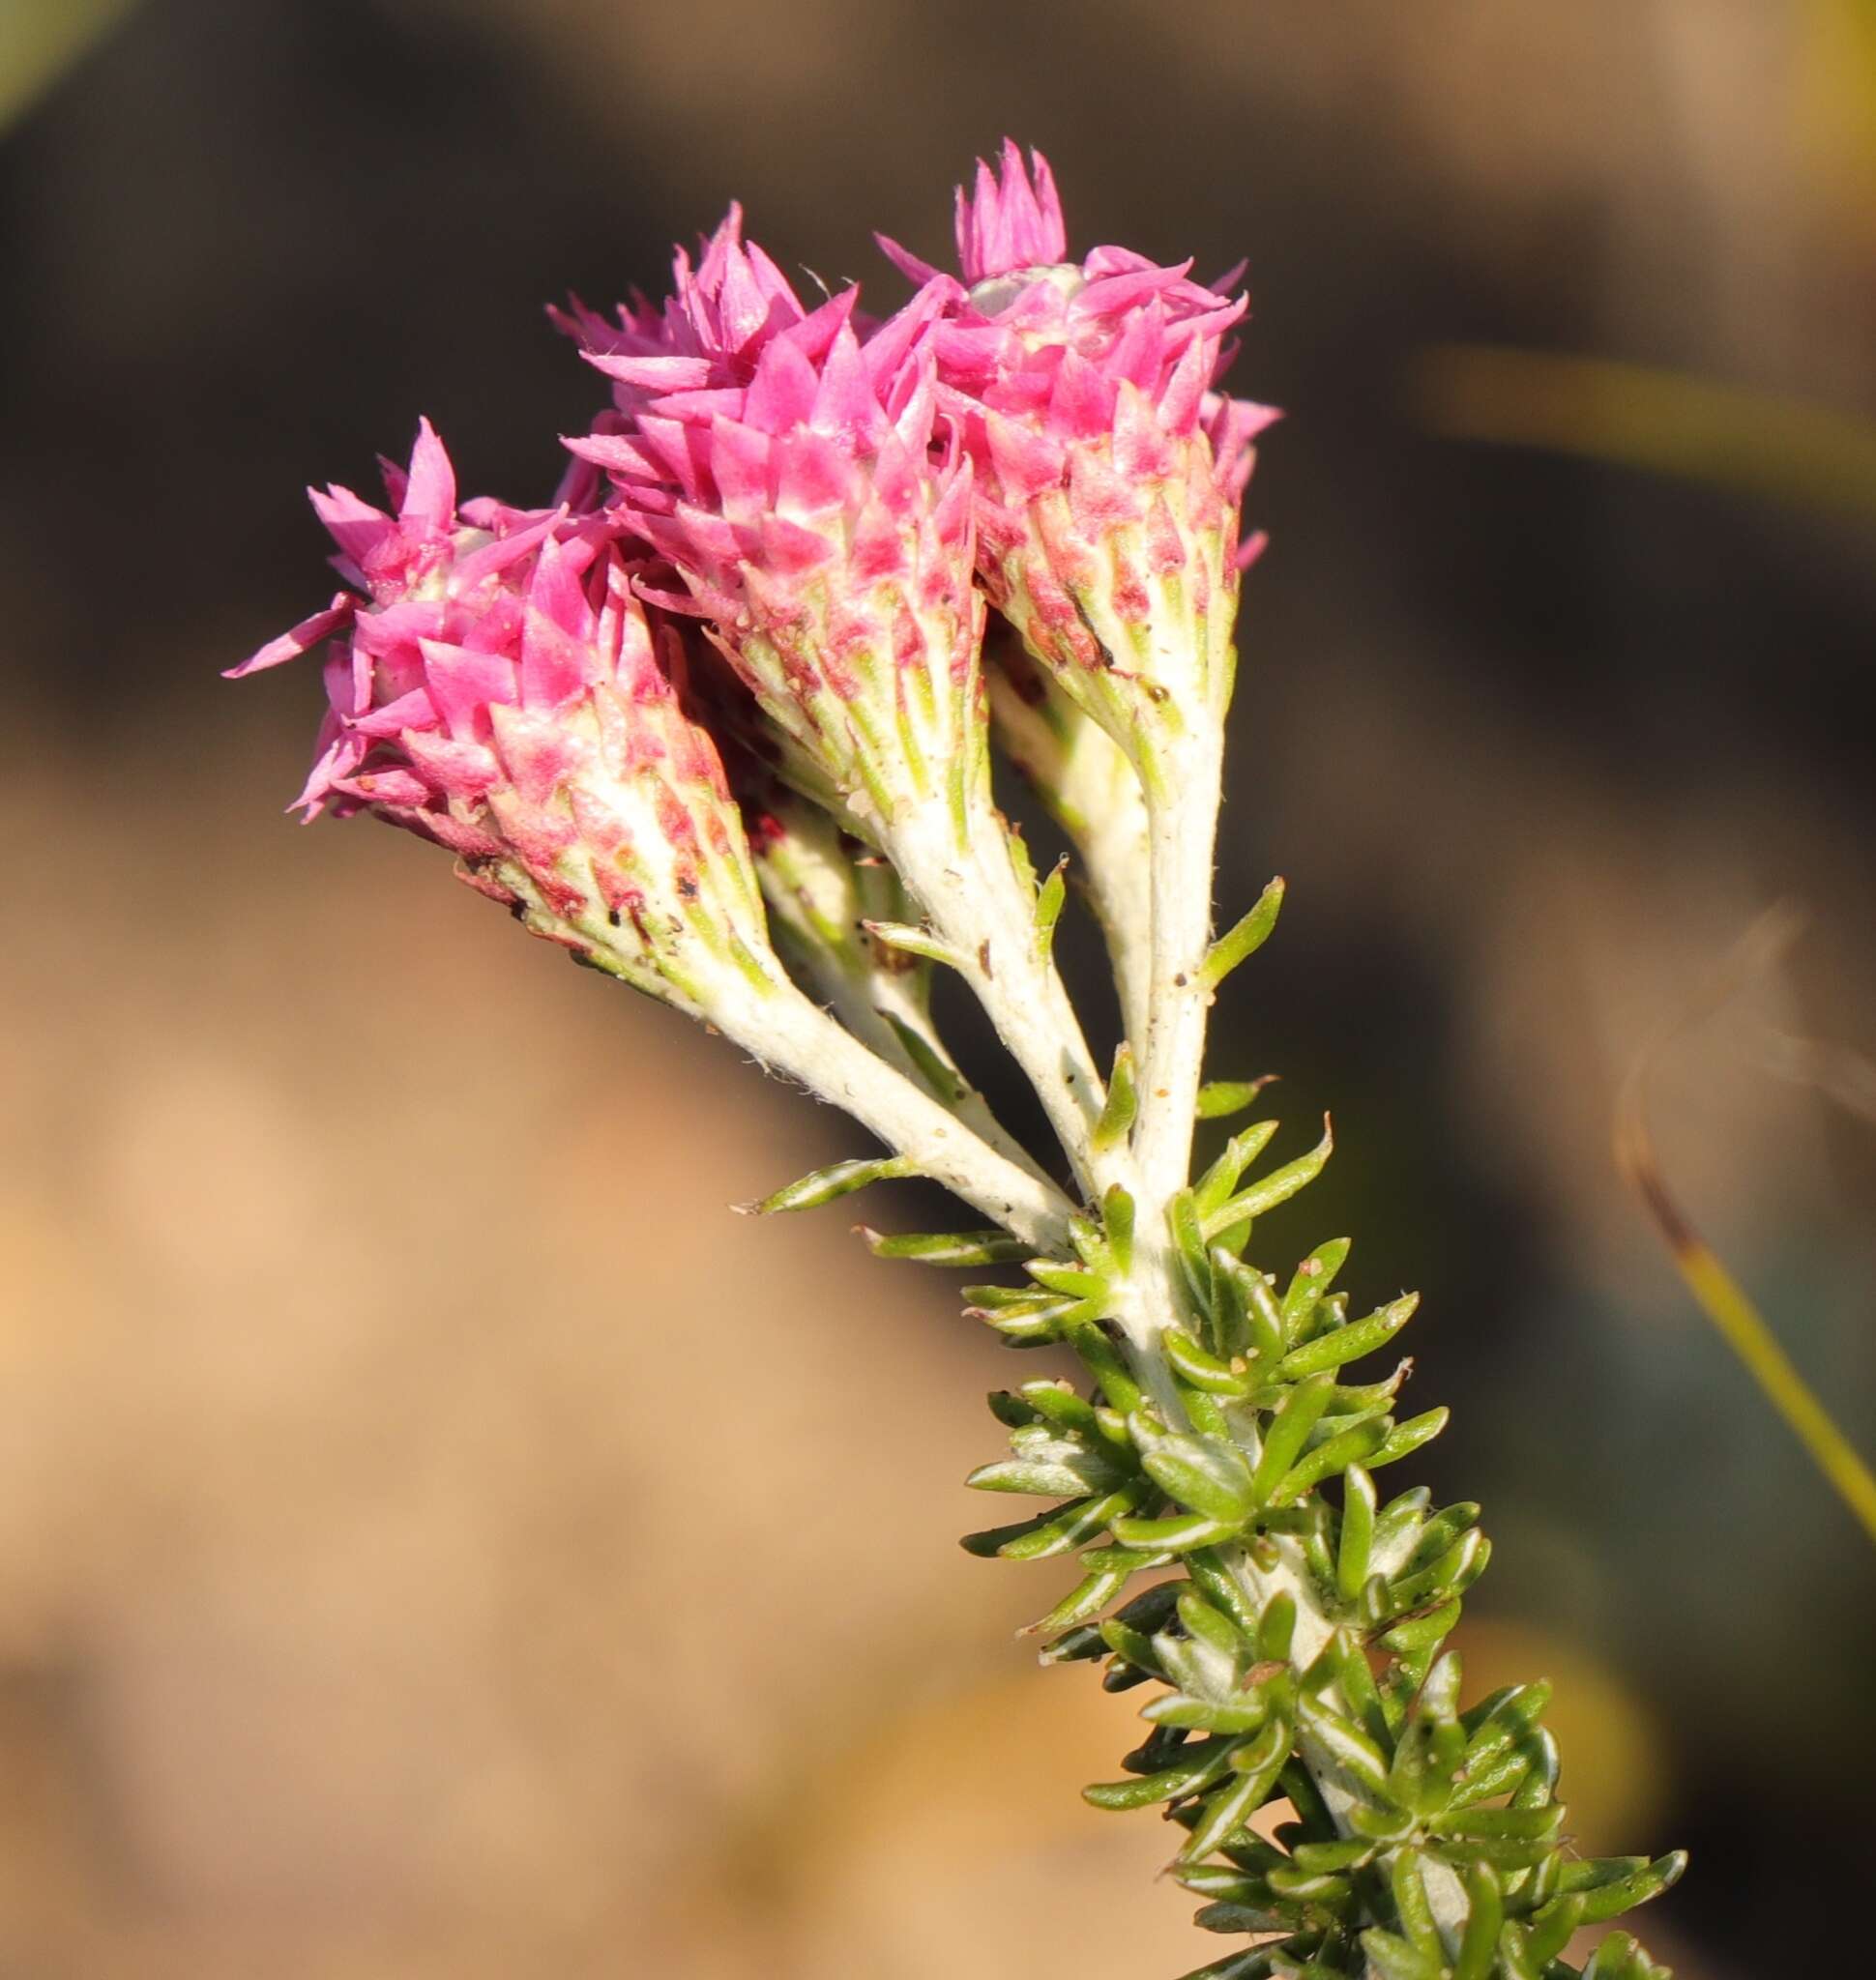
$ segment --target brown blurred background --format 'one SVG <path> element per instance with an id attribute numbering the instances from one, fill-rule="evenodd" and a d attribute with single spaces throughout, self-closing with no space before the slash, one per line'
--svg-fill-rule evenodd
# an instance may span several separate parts
<path id="1" fill-rule="evenodd" d="M 1287 873 L 1284 929 L 1220 1007 L 1216 1072 L 1280 1071 L 1293 1143 L 1333 1104 L 1343 1151 L 1272 1241 L 1355 1232 L 1357 1296 L 1422 1287 L 1416 1389 L 1459 1409 L 1430 1466 L 1437 1490 L 1483 1499 L 1500 1552 L 1465 1633 L 1472 1686 L 1553 1674 L 1574 1828 L 1598 1849 L 1694 1848 L 1695 1868 L 1646 1931 L 1695 1980 L 1821 1969 L 1867 1907 L 1876 1562 L 1696 1314 L 1611 1170 L 1609 1111 L 1622 1071 L 1768 901 L 1795 894 L 1815 916 L 1792 959 L 1666 1060 L 1654 1109 L 1675 1183 L 1863 1448 L 1876 1446 L 1870 1127 L 1773 1073 L 1775 1029 L 1876 1049 L 1876 864 L 1868 714 L 1876 520 L 1853 467 L 1876 408 L 1876 11 L 1863 0 L 1388 0 L 1041 4 L 563 0 L 5 0 L 1 7 L 0 830 L 10 895 L 0 952 L 0 1974 L 11 1980 L 509 1980 L 641 1973 L 1146 1980 L 1224 1949 L 1189 1931 L 1157 1824 L 1083 1809 L 1135 1723 L 1081 1672 L 1040 1674 L 1011 1633 L 1061 1577 L 966 1559 L 953 1537 L 984 1515 L 956 1482 L 997 1441 L 978 1397 L 1013 1364 L 956 1318 L 947 1285 L 859 1257 L 842 1213 L 758 1227 L 724 1208 L 861 1142 L 699 1034 L 521 940 L 397 834 L 287 824 L 319 694 L 310 669 L 235 690 L 215 673 L 326 596 L 306 480 L 364 480 L 429 412 L 475 487 L 537 501 L 598 393 L 539 306 L 660 282 L 667 249 L 740 194 L 777 255 L 892 296 L 866 230 L 942 248 L 951 181 L 1008 129 L 1051 152 L 1079 247 L 1114 238 L 1215 271 L 1247 252 L 1255 305 L 1239 386 L 1286 407 L 1251 496 L 1275 547 L 1249 587 L 1221 900 Z M 1737 430 L 1681 436 L 1703 471 L 1676 476 L 1452 435 L 1519 420 L 1424 353 L 1455 342 L 1616 358 L 1743 387 Z M 1652 415 L 1639 378 L 1552 437 L 1616 454 Z M 1812 404 L 1853 469 L 1779 453 L 1779 401 Z M 697 1456 L 703 1367 L 732 1369 Z"/>

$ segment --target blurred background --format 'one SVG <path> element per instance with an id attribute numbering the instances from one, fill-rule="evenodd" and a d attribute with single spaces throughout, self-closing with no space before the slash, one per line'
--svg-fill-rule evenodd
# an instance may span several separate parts
<path id="1" fill-rule="evenodd" d="M 9 902 L 0 948 L 0 1973 L 25 1980 L 492 1980 L 538 1975 L 1169 1976 L 1227 1948 L 1191 1932 L 1157 1823 L 1085 1809 L 1136 1723 L 1082 1671 L 1041 1674 L 1012 1634 L 1062 1578 L 964 1558 L 954 1536 L 986 1516 L 957 1481 L 999 1441 L 981 1391 L 1033 1372 L 957 1318 L 951 1286 L 861 1255 L 843 1212 L 757 1226 L 725 1210 L 862 1140 L 677 1019 L 520 940 L 401 834 L 288 823 L 321 695 L 311 667 L 233 689 L 216 673 L 328 595 L 307 480 L 366 480 L 430 413 L 474 488 L 539 501 L 600 394 L 540 306 L 660 283 L 669 250 L 740 196 L 777 258 L 898 298 L 867 229 L 944 253 L 952 182 L 1009 130 L 1051 153 L 1078 248 L 1114 239 L 1215 272 L 1247 253 L 1254 308 L 1237 387 L 1283 406 L 1249 500 L 1274 547 L 1248 587 L 1220 900 L 1234 914 L 1273 870 L 1291 881 L 1281 934 L 1220 1005 L 1214 1073 L 1278 1072 L 1291 1153 L 1333 1104 L 1341 1147 L 1330 1175 L 1266 1234 L 1283 1247 L 1352 1230 L 1357 1299 L 1423 1288 L 1415 1393 L 1458 1409 L 1429 1466 L 1437 1491 L 1484 1500 L 1499 1563 L 1468 1606 L 1468 1688 L 1551 1674 L 1573 1826 L 1592 1849 L 1696 1852 L 1643 1935 L 1692 1980 L 1822 1969 L 1867 1907 L 1876 1559 L 1685 1295 L 1608 1155 L 1620 1077 L 1772 900 L 1813 910 L 1790 957 L 1662 1058 L 1652 1111 L 1672 1181 L 1862 1449 L 1876 1447 L 1876 1134 L 1789 1074 L 1788 1034 L 1876 1049 L 1876 845 L 1867 687 L 1876 609 L 1876 9 L 1865 0 L 1343 0 L 1342 6 L 557 0 L 0 0 L 0 823 Z M 742 1370 L 699 1466 L 688 1418 L 697 1354 Z M 882 1193 L 866 1214 L 929 1222 L 934 1206 Z"/>

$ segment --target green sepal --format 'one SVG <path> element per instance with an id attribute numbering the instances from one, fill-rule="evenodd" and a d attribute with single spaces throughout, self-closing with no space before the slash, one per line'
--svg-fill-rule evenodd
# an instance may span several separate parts
<path id="1" fill-rule="evenodd" d="M 884 1234 L 865 1226 L 855 1227 L 874 1257 L 892 1260 L 905 1260 L 939 1267 L 986 1267 L 1021 1261 L 1033 1255 L 1033 1246 L 994 1229 L 949 1234 Z"/>
<path id="2" fill-rule="evenodd" d="M 1198 971 L 1199 983 L 1206 989 L 1216 990 L 1230 973 L 1262 946 L 1275 928 L 1283 899 L 1286 885 L 1280 876 L 1270 881 L 1249 912 L 1213 944 Z"/>
<path id="3" fill-rule="evenodd" d="M 918 1173 L 916 1165 L 908 1156 L 844 1160 L 814 1172 L 778 1190 L 754 1205 L 742 1207 L 751 1214 L 769 1215 L 816 1208 L 878 1181 L 908 1177 Z"/>

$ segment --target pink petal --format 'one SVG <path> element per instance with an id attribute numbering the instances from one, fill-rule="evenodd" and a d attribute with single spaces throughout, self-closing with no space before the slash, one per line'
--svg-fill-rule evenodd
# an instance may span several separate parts
<path id="1" fill-rule="evenodd" d="M 513 703 L 517 696 L 513 664 L 504 655 L 478 652 L 427 638 L 420 642 L 430 697 L 452 737 L 466 741 L 479 741 L 483 717 L 490 702 Z"/>
<path id="2" fill-rule="evenodd" d="M 913 254 L 901 245 L 882 233 L 875 232 L 872 238 L 890 262 L 912 282 L 922 286 L 941 277 L 941 271 Z"/>
<path id="3" fill-rule="evenodd" d="M 265 643 L 238 666 L 224 671 L 224 679 L 239 679 L 273 667 L 303 655 L 352 619 L 357 602 L 347 592 L 336 594 L 330 606 L 298 623 L 287 631 Z"/>
<path id="4" fill-rule="evenodd" d="M 591 364 L 604 374 L 632 387 L 661 393 L 708 385 L 712 367 L 708 358 L 673 355 L 630 355 L 587 349 L 583 354 Z"/>
<path id="5" fill-rule="evenodd" d="M 436 535 L 447 534 L 454 525 L 456 486 L 454 474 L 448 453 L 427 418 L 423 418 L 412 452 L 408 482 L 400 508 L 400 519 L 407 525 L 415 524 Z"/>
<path id="6" fill-rule="evenodd" d="M 811 362 L 785 337 L 773 342 L 763 350 L 747 394 L 742 416 L 747 423 L 766 433 L 780 434 L 807 422 L 814 411 L 818 382 Z"/>

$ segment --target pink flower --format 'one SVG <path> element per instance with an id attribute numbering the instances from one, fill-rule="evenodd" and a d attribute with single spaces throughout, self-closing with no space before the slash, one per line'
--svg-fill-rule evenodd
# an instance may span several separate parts
<path id="1" fill-rule="evenodd" d="M 745 244 L 734 208 L 694 267 L 679 252 L 673 296 L 659 313 L 640 304 L 622 311 L 616 329 L 582 310 L 571 320 L 590 362 L 615 380 L 615 409 L 571 450 L 611 474 L 624 518 L 681 576 L 685 594 L 659 602 L 695 613 L 763 708 L 855 811 L 879 824 L 942 784 L 945 764 L 969 749 L 982 725 L 977 665 L 982 608 L 974 587 L 970 467 L 953 450 L 934 453 L 936 393 L 927 331 L 942 299 L 924 296 L 882 325 L 857 319 L 851 288 L 808 309 L 761 249 Z"/>
<path id="2" fill-rule="evenodd" d="M 1276 415 L 1218 391 L 1217 378 L 1232 353 L 1225 339 L 1247 306 L 1189 278 L 1189 263 L 1164 268 L 1123 247 L 1098 247 L 1080 263 L 1067 263 L 1062 213 L 1046 161 L 1006 143 L 999 175 L 981 162 L 974 195 L 957 192 L 957 243 L 968 290 L 885 240 L 885 250 L 943 310 L 924 339 L 934 358 L 940 401 L 974 467 L 979 572 L 992 602 L 1018 627 L 1032 651 L 1138 757 L 1142 727 L 1216 717 L 1229 694 L 1229 634 L 1239 568 L 1258 547 L 1238 548 L 1238 507 L 1252 465 L 1251 438 Z"/>
<path id="3" fill-rule="evenodd" d="M 707 1015 L 712 973 L 729 969 L 760 984 L 774 967 L 741 821 L 709 733 L 686 712 L 677 628 L 655 626 L 633 590 L 634 569 L 612 524 L 566 507 L 526 512 L 487 499 L 456 506 L 454 472 L 428 422 L 421 427 L 409 472 L 386 469 L 394 515 L 336 487 L 311 499 L 338 545 L 337 568 L 356 587 L 231 671 L 237 676 L 274 665 L 334 635 L 325 674 L 329 704 L 312 772 L 297 804 L 309 816 L 368 810 L 454 851 L 461 878 L 515 911 L 530 928 L 666 999 Z"/>

